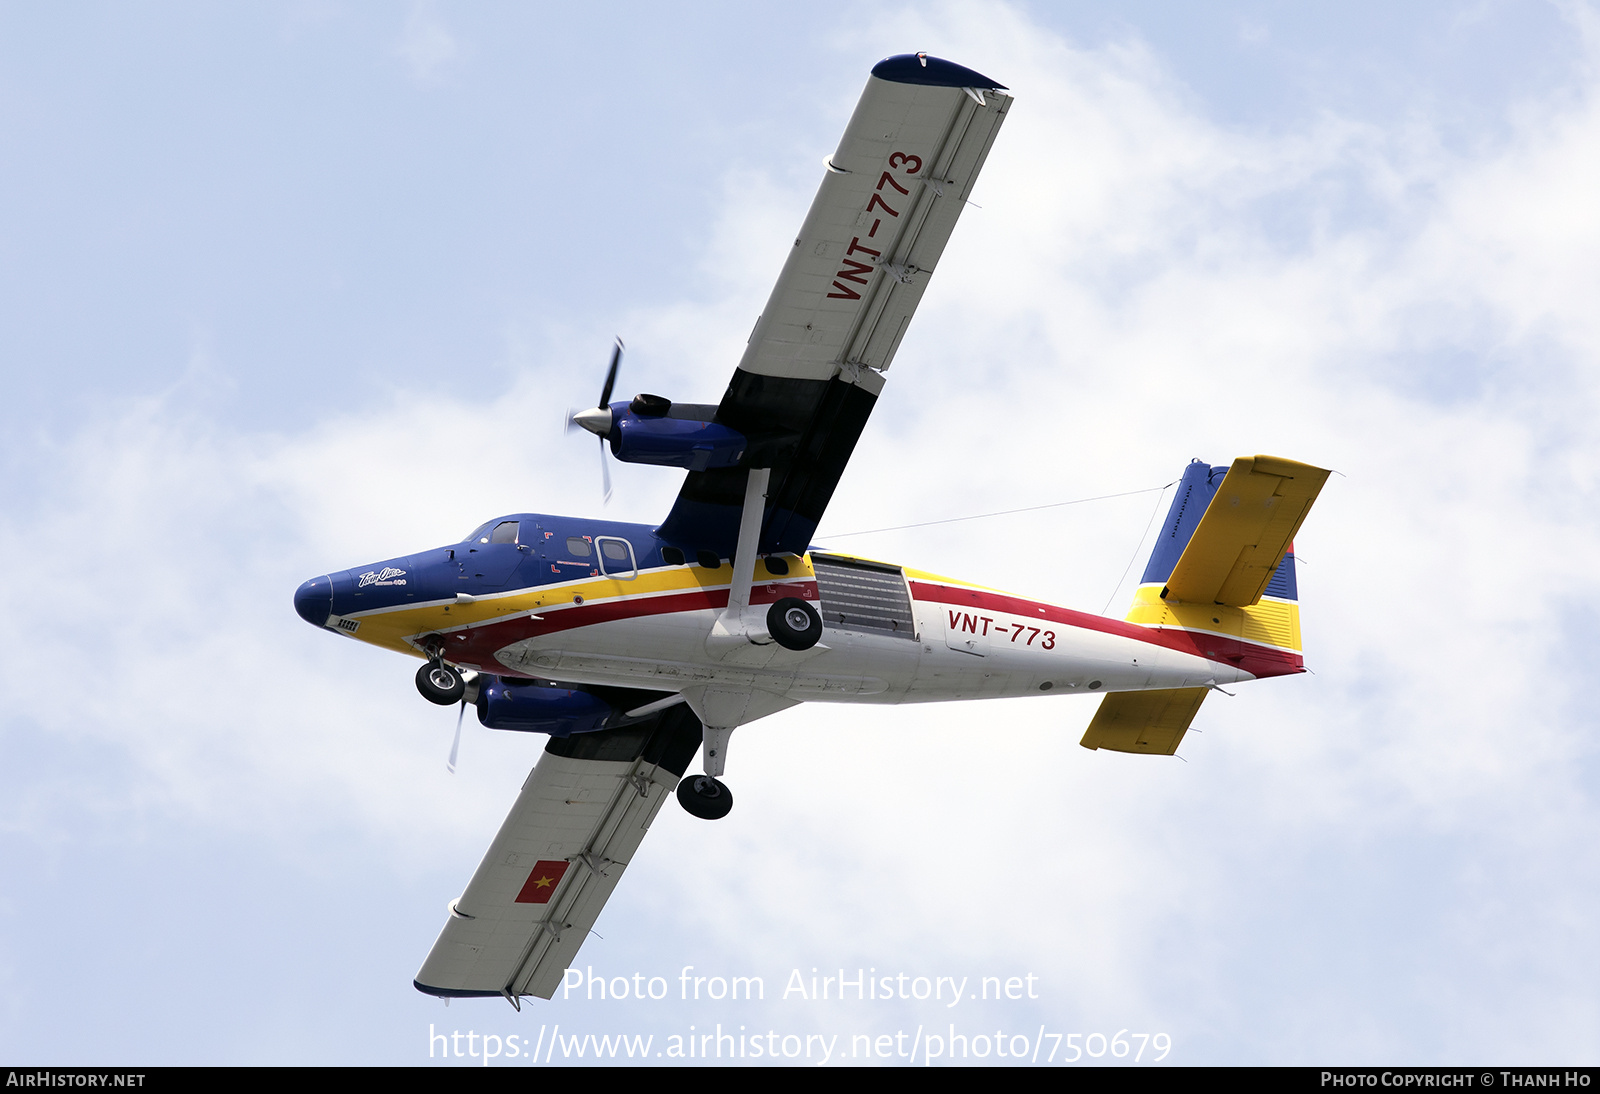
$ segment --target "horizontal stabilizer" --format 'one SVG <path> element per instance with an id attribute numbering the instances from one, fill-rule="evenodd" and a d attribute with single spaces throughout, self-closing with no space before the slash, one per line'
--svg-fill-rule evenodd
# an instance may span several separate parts
<path id="1" fill-rule="evenodd" d="M 1083 747 L 1134 753 L 1171 755 L 1175 753 L 1209 689 L 1201 687 L 1114 693 L 1106 696 L 1080 742 Z"/>
<path id="2" fill-rule="evenodd" d="M 1261 455 L 1234 460 L 1167 581 L 1163 599 L 1244 607 L 1258 603 L 1330 472 L 1301 463 Z"/>

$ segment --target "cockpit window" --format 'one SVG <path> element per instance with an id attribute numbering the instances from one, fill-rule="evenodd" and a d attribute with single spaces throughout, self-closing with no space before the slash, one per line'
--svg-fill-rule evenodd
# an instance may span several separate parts
<path id="1" fill-rule="evenodd" d="M 475 545 L 493 543 L 517 543 L 519 538 L 520 521 L 512 520 L 489 521 L 470 533 L 462 542 Z"/>

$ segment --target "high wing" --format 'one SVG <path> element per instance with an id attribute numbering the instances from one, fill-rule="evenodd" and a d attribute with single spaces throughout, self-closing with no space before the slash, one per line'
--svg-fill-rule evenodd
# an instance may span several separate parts
<path id="1" fill-rule="evenodd" d="M 451 905 L 451 915 L 414 981 L 419 991 L 446 997 L 501 995 L 514 1002 L 523 995 L 551 998 L 664 801 L 669 797 L 701 742 L 702 726 L 686 706 L 676 705 L 632 726 L 551 739 L 464 893 Z"/>
<path id="2" fill-rule="evenodd" d="M 804 553 L 880 392 L 887 371 L 1012 101 L 1000 84 L 969 69 L 919 53 L 888 58 L 875 67 L 837 150 L 826 162 L 827 173 L 714 419 L 750 441 L 743 467 L 691 472 L 659 534 L 691 551 L 710 550 L 723 558 L 733 557 L 748 468 L 772 468 L 758 553 Z"/>

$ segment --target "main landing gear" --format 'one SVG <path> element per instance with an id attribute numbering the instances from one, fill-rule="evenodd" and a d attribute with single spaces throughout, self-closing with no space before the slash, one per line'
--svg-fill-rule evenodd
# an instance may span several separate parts
<path id="1" fill-rule="evenodd" d="M 815 609 L 803 600 L 791 597 L 778 600 L 768 611 L 766 619 L 768 630 L 772 637 L 780 646 L 793 651 L 804 651 L 816 645 L 822 635 L 823 621 Z"/>
<path id="2" fill-rule="evenodd" d="M 694 817 L 707 820 L 721 819 L 730 812 L 733 804 L 731 792 L 721 781 L 709 775 L 687 775 L 678 784 L 676 794 L 681 806 Z"/>
<path id="3" fill-rule="evenodd" d="M 732 728 L 705 726 L 703 730 L 703 749 L 702 760 L 706 774 L 687 775 L 679 782 L 676 792 L 679 802 L 686 811 L 699 819 L 716 820 L 725 817 L 731 810 L 733 804 L 731 791 L 716 777 L 724 772 L 726 752 Z"/>

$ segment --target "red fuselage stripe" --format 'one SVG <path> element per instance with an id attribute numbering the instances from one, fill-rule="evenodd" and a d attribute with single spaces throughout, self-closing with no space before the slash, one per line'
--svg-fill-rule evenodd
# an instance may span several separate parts
<path id="1" fill-rule="evenodd" d="M 1174 629 L 1157 629 L 993 592 L 915 580 L 910 582 L 912 596 L 920 602 L 978 608 L 1113 635 L 1236 666 L 1260 678 L 1303 672 L 1303 658 L 1298 654 L 1229 637 Z M 492 673 L 505 673 L 494 654 L 518 641 L 607 622 L 692 611 L 717 610 L 727 607 L 728 589 L 714 588 L 542 610 L 550 613 L 540 620 L 522 616 L 457 632 L 448 639 L 449 658 L 456 663 Z M 819 595 L 814 581 L 759 584 L 752 588 L 752 604 L 766 604 L 790 596 L 815 602 Z"/>
<path id="2" fill-rule="evenodd" d="M 601 603 L 540 610 L 551 613 L 540 620 L 523 616 L 458 632 L 447 640 L 450 660 L 494 674 L 507 672 L 494 655 L 507 646 L 526 639 L 613 621 L 684 612 L 723 609 L 728 605 L 729 590 L 724 587 L 635 598 L 622 598 Z M 751 604 L 769 604 L 786 597 L 795 597 L 815 602 L 819 596 L 815 581 L 761 583 L 751 588 Z"/>
<path id="3" fill-rule="evenodd" d="M 1157 629 L 983 590 L 913 580 L 910 584 L 913 596 L 919 601 L 979 608 L 1127 638 L 1238 666 L 1258 677 L 1291 674 L 1303 671 L 1303 658 L 1298 654 L 1229 637 L 1174 629 Z"/>

